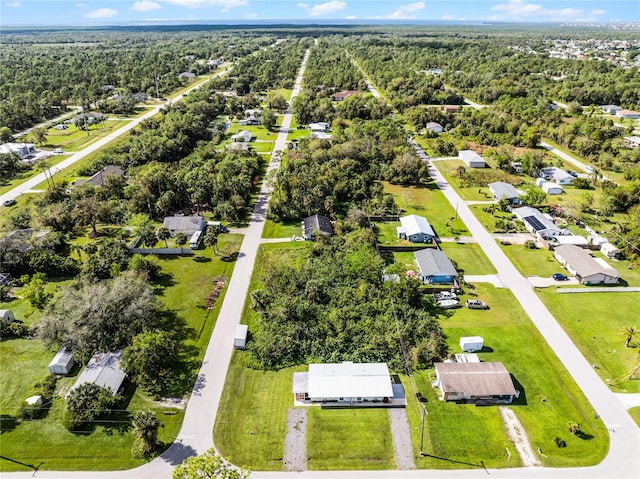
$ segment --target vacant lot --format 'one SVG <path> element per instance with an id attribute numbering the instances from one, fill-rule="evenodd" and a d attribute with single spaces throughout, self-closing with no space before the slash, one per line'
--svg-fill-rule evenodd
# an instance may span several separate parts
<path id="1" fill-rule="evenodd" d="M 62 148 L 66 151 L 73 152 L 78 151 L 88 146 L 96 141 L 109 135 L 114 131 L 128 123 L 128 120 L 105 120 L 99 124 L 88 126 L 87 130 L 79 128 L 74 125 L 69 125 L 67 129 L 63 130 L 57 130 L 52 127 L 47 130 L 47 138 L 45 142 L 42 146 L 46 148 Z"/>
<path id="2" fill-rule="evenodd" d="M 458 266 L 459 270 L 469 275 L 480 275 L 495 274 L 496 270 L 480 247 L 477 243 L 460 244 L 454 243 L 444 242 L 439 245 L 450 259 L 454 261 Z"/>
<path id="3" fill-rule="evenodd" d="M 538 276 L 549 277 L 555 273 L 564 273 L 568 274 L 560 264 L 553 256 L 551 251 L 544 249 L 530 249 L 523 245 L 511 244 L 513 245 L 500 245 L 501 248 L 521 274 L 525 276 Z"/>

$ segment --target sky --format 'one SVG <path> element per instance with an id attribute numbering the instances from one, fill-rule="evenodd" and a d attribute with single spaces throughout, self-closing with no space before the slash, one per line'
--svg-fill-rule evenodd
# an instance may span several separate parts
<path id="1" fill-rule="evenodd" d="M 30 0 L 0 0 L 0 25 L 107 25 L 137 23 L 190 22 L 222 23 L 237 20 L 259 21 L 280 20 L 308 21 L 321 23 L 337 20 L 364 22 L 368 20 L 422 21 L 433 20 L 443 21 L 494 22 L 607 22 L 611 21 L 640 22 L 640 0 L 426 0 L 422 1 L 382 0 L 182 0 L 50 0 L 46 1 Z"/>

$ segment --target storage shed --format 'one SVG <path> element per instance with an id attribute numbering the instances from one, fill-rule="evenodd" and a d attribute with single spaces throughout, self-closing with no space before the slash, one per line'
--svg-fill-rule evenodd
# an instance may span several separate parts
<path id="1" fill-rule="evenodd" d="M 565 193 L 564 192 L 563 188 L 559 185 L 553 182 L 546 182 L 541 185 L 542 190 L 547 194 L 552 195 L 559 195 L 563 193 Z"/>
<path id="2" fill-rule="evenodd" d="M 621 253 L 620 248 L 619 250 L 616 246 L 609 242 L 606 242 L 601 245 L 600 250 L 604 255 L 610 258 L 617 258 Z"/>
<path id="3" fill-rule="evenodd" d="M 474 337 L 461 337 L 459 344 L 461 349 L 465 352 L 470 352 L 479 351 L 483 349 L 483 338 L 476 336 Z"/>
<path id="4" fill-rule="evenodd" d="M 234 347 L 238 349 L 245 349 L 248 332 L 248 325 L 244 324 L 239 324 L 236 329 L 234 340 Z"/>
<path id="5" fill-rule="evenodd" d="M 473 168 L 485 168 L 486 164 L 485 160 L 474 151 L 472 150 L 460 150 L 458 156 L 468 167 Z"/>
<path id="6" fill-rule="evenodd" d="M 0 321 L 3 323 L 11 323 L 15 321 L 15 317 L 12 311 L 10 310 L 0 310 Z"/>
<path id="7" fill-rule="evenodd" d="M 48 366 L 50 372 L 53 374 L 65 375 L 70 373 L 75 363 L 73 358 L 72 351 L 67 349 L 63 346 L 56 354 Z"/>

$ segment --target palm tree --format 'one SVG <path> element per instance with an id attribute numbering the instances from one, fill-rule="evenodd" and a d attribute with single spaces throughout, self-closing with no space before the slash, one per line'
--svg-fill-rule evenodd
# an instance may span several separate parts
<path id="1" fill-rule="evenodd" d="M 217 229 L 209 228 L 204 238 L 204 243 L 206 247 L 211 247 L 215 255 L 217 250 L 218 238 L 219 233 Z"/>
<path id="2" fill-rule="evenodd" d="M 176 233 L 175 238 L 175 244 L 179 246 L 181 250 L 181 253 L 183 253 L 183 247 L 187 242 L 187 238 L 185 234 L 180 231 Z"/>
<path id="3" fill-rule="evenodd" d="M 170 230 L 163 226 L 158 229 L 157 236 L 159 240 L 163 240 L 165 243 L 165 248 L 168 248 L 167 240 L 170 238 Z"/>
<path id="4" fill-rule="evenodd" d="M 625 346 L 630 348 L 630 344 L 633 339 L 638 335 L 638 331 L 637 331 L 635 326 L 628 326 L 623 328 L 622 327 L 622 332 L 625 337 Z"/>
<path id="5" fill-rule="evenodd" d="M 82 260 L 82 254 L 84 250 L 83 246 L 77 243 L 73 243 L 75 244 L 70 245 L 70 252 L 72 253 L 76 253 L 79 259 Z"/>
<path id="6" fill-rule="evenodd" d="M 145 456 L 149 455 L 158 446 L 158 430 L 160 426 L 160 423 L 153 412 L 148 410 L 146 411 L 139 411 L 135 413 L 132 419 L 133 433 L 134 435 L 141 444 L 142 451 Z"/>

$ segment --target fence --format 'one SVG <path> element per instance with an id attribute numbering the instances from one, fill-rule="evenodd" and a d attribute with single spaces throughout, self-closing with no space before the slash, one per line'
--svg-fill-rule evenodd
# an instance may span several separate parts
<path id="1" fill-rule="evenodd" d="M 640 287 L 598 287 L 596 288 L 590 287 L 588 288 L 557 288 L 556 292 L 559 294 L 568 293 L 590 293 L 613 292 L 640 292 Z"/>
<path id="2" fill-rule="evenodd" d="M 148 254 L 163 255 L 192 255 L 193 253 L 190 248 L 131 248 L 130 250 L 132 254 L 140 254 L 144 255 Z"/>

